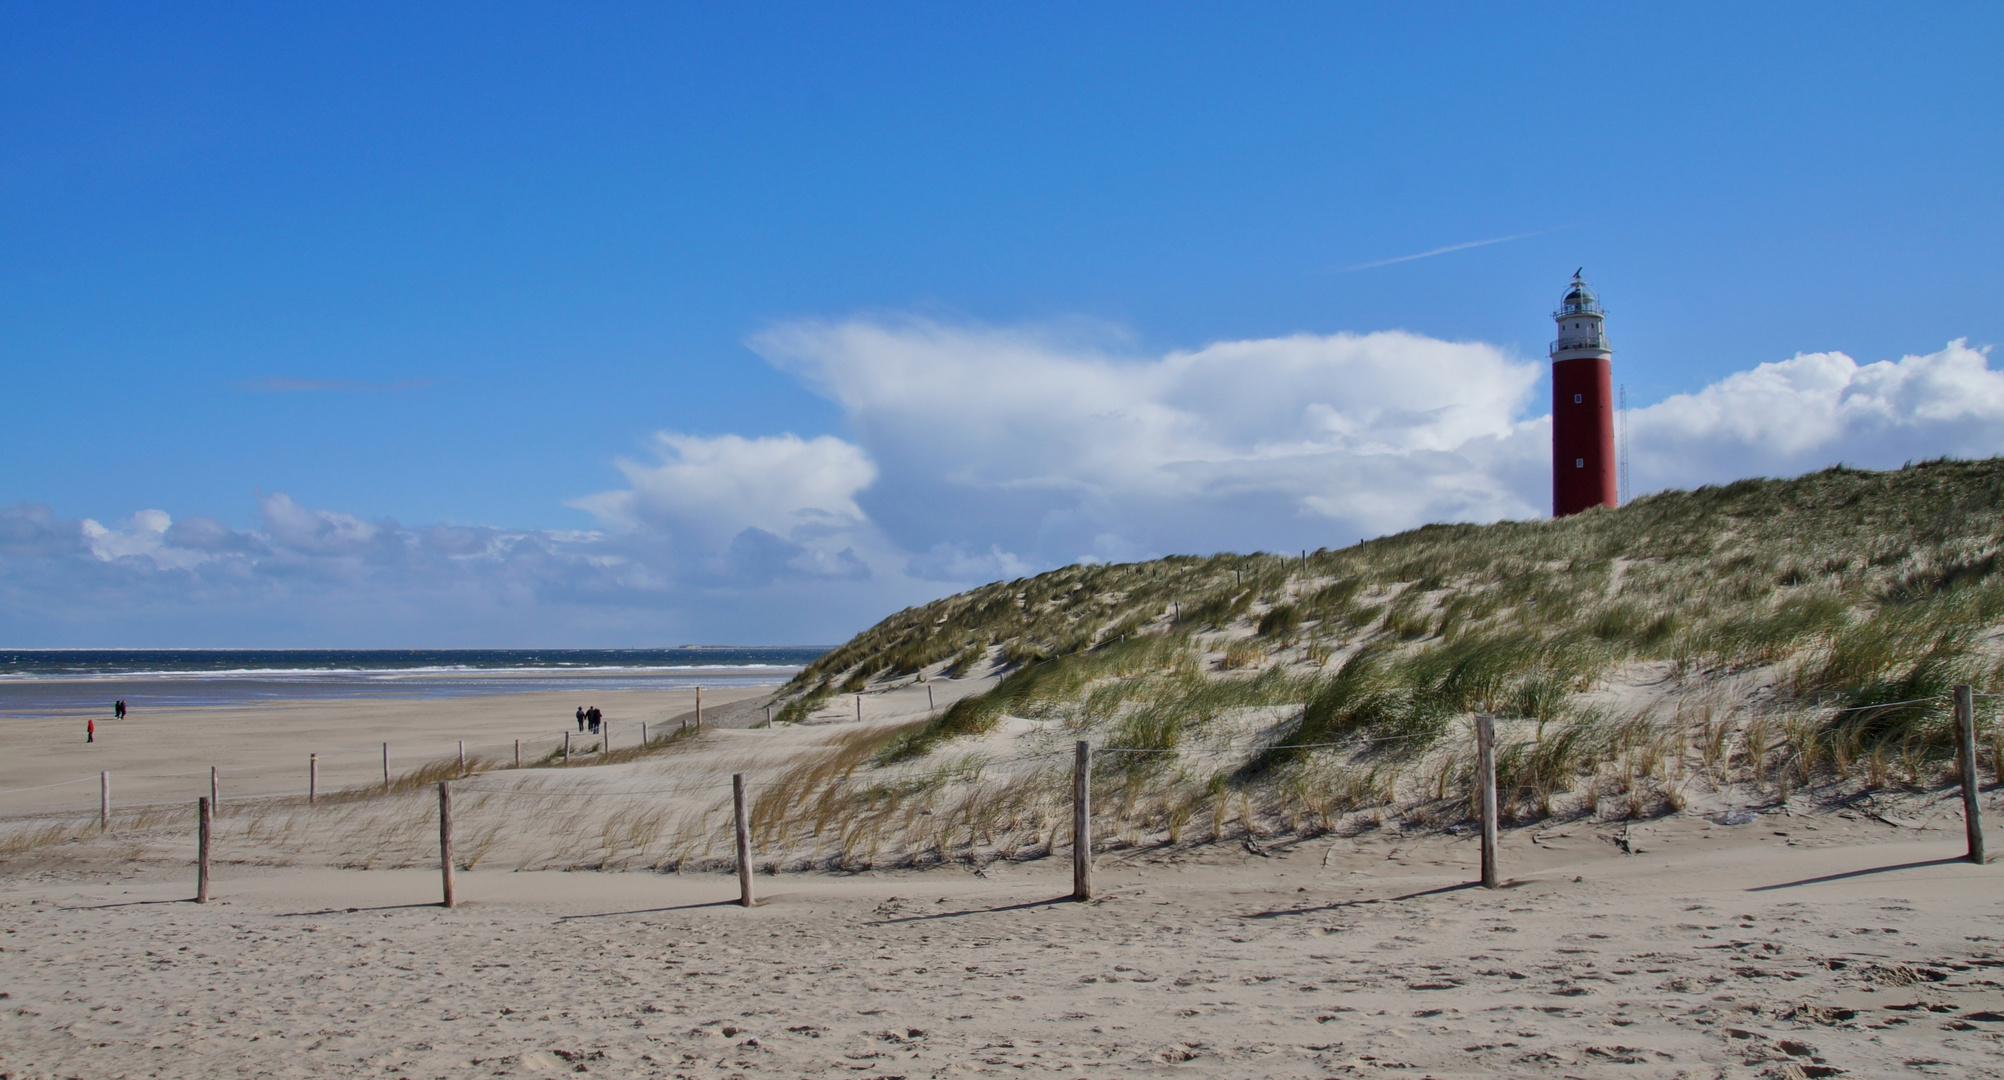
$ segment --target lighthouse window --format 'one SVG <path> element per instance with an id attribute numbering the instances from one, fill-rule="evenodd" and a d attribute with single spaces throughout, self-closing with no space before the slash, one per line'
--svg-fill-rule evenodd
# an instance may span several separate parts
<path id="1" fill-rule="evenodd" d="M 1574 403 L 1583 403 L 1583 395 L 1579 394 L 1574 394 Z"/>
<path id="2" fill-rule="evenodd" d="M 1576 458 L 1576 468 L 1584 468 L 1584 458 Z"/>

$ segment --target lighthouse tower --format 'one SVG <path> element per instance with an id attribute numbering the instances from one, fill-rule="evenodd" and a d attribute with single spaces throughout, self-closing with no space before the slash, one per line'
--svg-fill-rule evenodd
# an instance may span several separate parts
<path id="1" fill-rule="evenodd" d="M 1610 345 L 1603 331 L 1603 308 L 1577 271 L 1554 316 L 1559 337 L 1549 347 L 1552 362 L 1553 516 L 1564 517 L 1596 506 L 1618 506 Z"/>

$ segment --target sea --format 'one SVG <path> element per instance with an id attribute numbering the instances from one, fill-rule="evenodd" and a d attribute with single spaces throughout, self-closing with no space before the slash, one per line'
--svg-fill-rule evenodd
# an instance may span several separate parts
<path id="1" fill-rule="evenodd" d="M 827 651 L 827 647 L 692 647 L 647 649 L 397 650 L 242 650 L 236 649 L 0 650 L 0 717 L 58 717 L 107 714 L 114 700 L 126 700 L 129 709 L 225 707 L 277 700 L 478 696 L 544 690 L 661 690 L 695 686 L 728 687 L 782 682 Z"/>

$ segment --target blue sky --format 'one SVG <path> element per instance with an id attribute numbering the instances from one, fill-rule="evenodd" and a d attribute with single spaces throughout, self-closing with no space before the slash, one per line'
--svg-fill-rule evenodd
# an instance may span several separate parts
<path id="1" fill-rule="evenodd" d="M 10 644 L 654 644 L 677 640 L 830 641 L 902 605 L 1001 574 L 1169 551 L 1330 546 L 1429 519 L 1533 516 L 1539 510 L 1536 376 L 1564 279 L 1579 265 L 1602 293 L 1631 405 L 1670 407 L 1636 419 L 1637 487 L 2004 447 L 2004 425 L 1985 412 L 1932 426 L 1938 401 L 1989 401 L 1987 345 L 2004 335 L 1998 9 L 1990 5 L 1616 8 L 1455 6 L 913 5 L 565 8 L 553 5 L 0 6 L 0 504 L 49 535 L 0 558 L 0 641 Z M 1218 343 L 1281 343 L 1303 334 L 1322 349 L 1221 362 L 1346 418 L 1428 406 L 1342 396 L 1388 370 L 1490 389 L 1451 429 L 1351 442 L 1309 462 L 1275 445 L 1328 447 L 1275 411 L 1164 373 Z M 984 404 L 954 397 L 997 369 L 1035 370 L 1059 398 L 1110 394 L 1121 415 L 1176 411 L 1166 426 L 1011 472 L 1050 404 L 1026 400 L 992 416 L 993 438 L 935 455 Z M 429 571 L 386 572 L 440 526 L 539 546 L 545 577 L 457 560 L 466 618 L 438 616 Z M 1740 378 L 1822 394 L 1840 378 L 1832 429 L 1779 441 L 1719 413 Z M 1801 354 L 1929 364 L 1877 376 L 1762 368 Z M 1449 451 L 1467 459 L 1425 473 L 1449 497 L 1391 506 L 1415 475 L 1388 465 Z M 210 529 L 197 547 L 147 548 L 145 510 Z M 893 355 L 953 377 L 921 399 L 886 389 Z M 1196 468 L 1206 486 L 1136 494 Z M 1406 331 L 1354 353 L 1335 336 Z M 581 568 L 617 562 L 628 576 L 584 583 Z M 1349 479 L 1317 488 L 1310 465 Z"/>

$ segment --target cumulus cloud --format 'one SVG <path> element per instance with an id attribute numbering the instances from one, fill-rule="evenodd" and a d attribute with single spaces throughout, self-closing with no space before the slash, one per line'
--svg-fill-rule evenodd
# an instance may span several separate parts
<path id="1" fill-rule="evenodd" d="M 1449 342 L 1403 332 L 1284 336 L 1140 356 L 1109 335 L 901 320 L 791 322 L 756 336 L 752 347 L 840 408 L 848 436 L 658 434 L 650 460 L 616 462 L 624 484 L 572 502 L 600 518 L 601 529 L 569 531 L 402 524 L 304 504 L 279 491 L 258 497 L 253 528 L 147 508 L 111 523 L 63 519 L 36 503 L 0 508 L 0 634 L 22 643 L 315 644 L 634 644 L 697 640 L 832 642 L 899 607 L 984 581 L 1012 578 L 1077 560 L 1131 560 L 1172 553 L 1335 546 L 1424 523 L 1539 517 L 1548 511 L 1550 423 L 1537 392 L 1545 365 L 1482 342 Z M 1808 471 L 1839 462 L 1875 468 L 1942 454 L 1977 457 L 2004 452 L 2004 374 L 1959 340 L 1937 352 L 1863 364 L 1839 353 L 1806 354 L 1757 367 L 1631 413 L 1633 467 L 1639 490 Z"/>
<path id="2" fill-rule="evenodd" d="M 1223 343 L 1155 357 L 1116 356 L 1095 345 L 1022 330 L 859 320 L 789 324 L 755 337 L 753 347 L 839 404 L 882 479 L 857 499 L 902 550 L 919 552 L 908 567 L 926 577 L 981 566 L 1046 566 L 1081 559 L 1121 559 L 1175 551 L 1317 546 L 1434 519 L 1491 519 L 1535 512 L 1522 483 L 1536 459 L 1518 444 L 1538 422 L 1520 420 L 1542 369 L 1488 344 L 1447 342 L 1402 332 L 1299 336 Z"/>
<path id="3" fill-rule="evenodd" d="M 265 530 L 273 542 L 292 551 L 321 556 L 354 556 L 367 552 L 384 532 L 382 528 L 349 514 L 335 511 L 307 509 L 282 492 L 261 498 L 261 514 Z"/>
<path id="4" fill-rule="evenodd" d="M 860 447 L 828 435 L 806 440 L 791 434 L 753 438 L 730 435 L 708 437 L 666 432 L 657 434 L 658 463 L 618 462 L 629 487 L 576 500 L 573 505 L 595 514 L 629 538 L 641 540 L 676 558 L 686 572 L 702 572 L 739 581 L 767 581 L 788 576 L 867 578 L 871 572 L 855 547 L 871 545 L 877 539 L 855 497 L 876 479 L 877 469 Z"/>
<path id="5" fill-rule="evenodd" d="M 1755 475 L 1791 475 L 1840 462 L 1868 468 L 1896 467 L 1904 461 L 1942 456 L 1987 457 L 2004 451 L 2004 372 L 1989 369 L 1987 353 L 1957 339 L 1938 352 L 1864 364 L 1840 352 L 1803 354 L 1732 375 L 1697 392 L 1677 395 L 1631 414 L 1631 457 L 1639 488 L 1682 487 Z"/>

